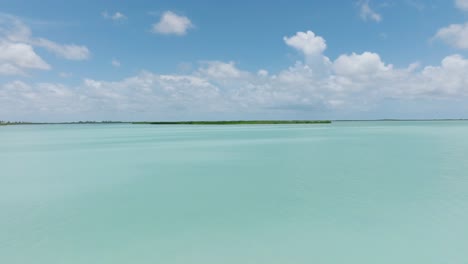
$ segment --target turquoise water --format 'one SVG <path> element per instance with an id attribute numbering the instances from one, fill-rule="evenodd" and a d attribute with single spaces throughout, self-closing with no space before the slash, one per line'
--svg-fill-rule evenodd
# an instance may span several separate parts
<path id="1" fill-rule="evenodd" d="M 0 263 L 9 264 L 87 264 L 128 263 L 185 264 L 189 263 L 218 264 L 298 263 L 415 264 L 468 263 L 468 122 L 339 122 L 329 125 L 185 126 L 117 125 L 65 125 L 0 127 Z"/>

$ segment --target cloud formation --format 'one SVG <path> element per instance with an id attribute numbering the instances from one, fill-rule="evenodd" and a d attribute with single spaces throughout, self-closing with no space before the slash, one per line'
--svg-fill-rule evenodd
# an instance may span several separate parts
<path id="1" fill-rule="evenodd" d="M 162 34 L 171 35 L 169 34 L 181 36 L 186 34 L 189 29 L 194 27 L 191 21 L 188 17 L 175 14 L 171 11 L 165 11 L 161 17 L 160 21 L 152 26 L 152 32 Z"/>
<path id="2" fill-rule="evenodd" d="M 32 46 L 24 43 L 13 43 L 5 41 L 0 41 L 0 75 L 25 75 L 24 69 L 30 69 L 49 70 L 50 66 L 39 56 L 35 52 Z"/>
<path id="3" fill-rule="evenodd" d="M 352 53 L 351 55 L 341 55 L 334 61 L 333 66 L 334 71 L 336 75 L 343 76 L 355 77 L 364 76 L 369 76 L 374 75 L 380 72 L 384 72 L 392 70 L 393 66 L 391 65 L 385 65 L 378 54 L 370 52 L 365 52 L 361 54 Z"/>
<path id="4" fill-rule="evenodd" d="M 327 47 L 326 42 L 324 38 L 316 35 L 313 31 L 309 31 L 305 32 L 298 32 L 294 35 L 290 37 L 283 37 L 285 44 L 303 53 L 305 62 L 316 77 L 318 77 L 330 74 L 329 70 L 331 65 L 330 59 L 323 54 Z"/>
<path id="5" fill-rule="evenodd" d="M 374 108 L 385 100 L 452 100 L 468 97 L 468 59 L 456 54 L 445 57 L 439 65 L 422 67 L 415 63 L 401 69 L 383 61 L 379 54 L 372 52 L 342 54 L 333 60 L 326 57 L 323 53 L 326 47 L 325 40 L 311 31 L 297 33 L 283 39 L 288 45 L 303 52 L 304 58 L 288 68 L 273 74 L 263 69 L 253 72 L 241 69 L 234 62 L 204 61 L 199 63 L 199 67 L 188 74 L 162 74 L 146 71 L 142 71 L 134 76 L 115 81 L 105 81 L 87 78 L 78 86 L 70 87 L 56 83 L 26 83 L 19 80 L 0 85 L 0 113 L 4 116 L 12 116 L 31 113 L 44 113 L 44 116 L 78 116 L 111 118 L 120 112 L 118 118 L 139 119 L 207 119 L 214 114 L 218 118 L 251 118 L 312 116 L 319 118 L 325 113 L 362 113 Z M 324 57 L 329 62 L 318 64 L 314 61 L 307 61 L 310 54 L 322 61 Z"/>
<path id="6" fill-rule="evenodd" d="M 283 39 L 287 45 L 292 47 L 302 52 L 306 56 L 312 56 L 319 55 L 323 53 L 327 47 L 326 42 L 322 37 L 316 36 L 314 32 L 310 31 L 305 32 L 297 32 L 295 36 L 289 37 L 284 37 Z"/>
<path id="7" fill-rule="evenodd" d="M 360 11 L 360 16 L 364 21 L 368 21 L 371 20 L 376 22 L 380 22 L 382 20 L 382 16 L 371 8 L 369 4 L 369 0 L 362 0 L 358 2 L 358 4 Z"/>
<path id="8" fill-rule="evenodd" d="M 90 53 L 89 49 L 85 46 L 81 45 L 69 44 L 59 44 L 55 42 L 42 38 L 38 38 L 31 41 L 35 46 L 42 47 L 53 53 L 59 57 L 64 58 L 68 60 L 75 60 L 79 61 L 82 60 L 86 60 L 90 58 Z"/>
<path id="9" fill-rule="evenodd" d="M 468 49 L 468 22 L 464 24 L 453 24 L 443 28 L 439 29 L 434 38 L 437 39 L 441 40 L 447 44 L 453 47 L 460 49 Z"/>
<path id="10" fill-rule="evenodd" d="M 55 54 L 60 57 L 70 60 L 84 60 L 90 58 L 90 52 L 86 46 L 71 44 L 60 44 L 44 38 L 39 38 L 33 37 L 31 30 L 21 20 L 16 17 L 8 15 L 0 14 L 0 75 L 25 75 L 28 69 L 48 70 L 52 67 L 40 57 L 35 51 L 35 47 L 43 48 Z"/>

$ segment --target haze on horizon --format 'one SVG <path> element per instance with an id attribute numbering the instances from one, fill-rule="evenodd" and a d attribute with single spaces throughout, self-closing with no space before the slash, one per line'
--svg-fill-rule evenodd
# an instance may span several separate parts
<path id="1" fill-rule="evenodd" d="M 246 1 L 224 2 L 210 0 L 196 1 L 157 1 L 140 0 L 124 3 L 45 0 L 41 1 L 18 0 L 2 4 L 0 16 L 0 120 L 19 121 L 136 120 L 216 120 L 239 119 L 372 119 L 395 118 L 468 118 L 468 0 L 442 1 L 405 0 L 391 1 L 384 0 L 332 1 L 276 1 L 267 5 L 262 1 Z"/>

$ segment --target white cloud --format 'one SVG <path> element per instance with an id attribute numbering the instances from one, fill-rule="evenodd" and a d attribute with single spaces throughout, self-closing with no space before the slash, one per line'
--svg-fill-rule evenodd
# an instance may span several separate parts
<path id="1" fill-rule="evenodd" d="M 115 12 L 114 14 L 110 14 L 106 11 L 104 11 L 100 14 L 104 17 L 102 18 L 109 19 L 115 21 L 123 21 L 127 19 L 127 16 L 120 12 Z"/>
<path id="2" fill-rule="evenodd" d="M 33 37 L 30 28 L 25 25 L 21 20 L 16 17 L 10 15 L 0 14 L 0 75 L 25 75 L 27 69 L 48 70 L 52 67 L 40 57 L 36 52 L 34 48 L 39 47 L 43 48 L 63 58 L 71 60 L 83 60 L 89 58 L 90 53 L 87 47 L 72 44 L 68 45 L 62 45 L 44 38 L 37 38 Z"/>
<path id="3" fill-rule="evenodd" d="M 218 61 L 208 61 L 201 63 L 204 65 L 198 71 L 201 75 L 213 79 L 223 79 L 221 80 L 228 79 L 237 78 L 245 76 L 246 72 L 242 72 L 236 67 L 234 62 L 230 62 L 226 63 Z"/>
<path id="4" fill-rule="evenodd" d="M 152 30 L 155 33 L 165 34 L 184 35 L 187 33 L 187 30 L 194 27 L 192 23 L 188 17 L 184 16 L 178 15 L 170 11 L 163 12 L 163 14 L 159 22 L 153 25 Z"/>
<path id="5" fill-rule="evenodd" d="M 51 68 L 35 51 L 33 47 L 28 41 L 30 38 L 31 32 L 29 28 L 25 26 L 22 22 L 15 17 L 9 15 L 1 14 L 0 15 L 0 75 L 25 75 L 25 70 L 29 69 L 48 70 Z"/>
<path id="6" fill-rule="evenodd" d="M 419 84 L 415 84 L 415 87 L 420 87 L 416 90 L 428 93 L 433 93 L 437 95 L 464 96 L 468 96 L 468 75 L 466 74 L 468 71 L 468 60 L 460 55 L 452 55 L 444 58 L 442 61 L 440 66 L 427 66 L 422 70 L 420 78 L 422 80 Z"/>
<path id="7" fill-rule="evenodd" d="M 0 74 L 9 75 L 24 74 L 23 69 L 32 69 L 49 70 L 50 66 L 40 57 L 36 54 L 31 46 L 27 44 L 21 43 L 15 43 L 0 41 Z"/>
<path id="8" fill-rule="evenodd" d="M 358 5 L 360 9 L 360 17 L 365 21 L 372 20 L 376 22 L 380 22 L 382 20 L 382 16 L 376 12 L 371 8 L 369 4 L 369 0 L 362 0 L 358 2 Z"/>
<path id="9" fill-rule="evenodd" d="M 369 76 L 382 72 L 387 71 L 392 69 L 392 65 L 385 65 L 378 54 L 369 52 L 365 52 L 361 54 L 352 53 L 351 55 L 342 55 L 337 58 L 333 64 L 334 71 L 337 75 L 348 76 Z"/>
<path id="10" fill-rule="evenodd" d="M 116 59 L 112 59 L 111 63 L 112 65 L 112 66 L 116 67 L 120 67 L 121 65 L 120 61 Z"/>
<path id="11" fill-rule="evenodd" d="M 90 79 L 86 79 L 80 88 L 85 96 L 85 102 L 91 109 L 97 105 L 107 110 L 112 111 L 116 110 L 154 112 L 167 111 L 215 111 L 219 101 L 220 103 L 218 88 L 205 79 L 192 75 L 160 75 L 144 71 L 133 77 L 127 78 L 117 82 L 108 82 Z"/>
<path id="12" fill-rule="evenodd" d="M 305 63 L 307 64 L 308 70 L 318 78 L 326 76 L 329 72 L 329 67 L 331 63 L 329 58 L 323 55 L 323 53 L 327 47 L 325 39 L 311 31 L 305 32 L 297 32 L 294 36 L 288 37 L 283 38 L 284 42 L 289 46 L 294 48 L 299 51 L 303 53 L 305 57 Z"/>
<path id="13" fill-rule="evenodd" d="M 19 68 L 13 65 L 8 63 L 0 62 L 0 75 L 24 75 L 24 72 Z"/>
<path id="14" fill-rule="evenodd" d="M 468 60 L 459 55 L 445 57 L 439 66 L 428 66 L 418 70 L 414 66 L 398 69 L 382 62 L 378 54 L 366 52 L 361 54 L 342 55 L 333 62 L 329 75 L 324 78 L 316 78 L 312 69 L 307 64 L 299 63 L 274 75 L 255 74 L 237 69 L 233 63 L 211 62 L 203 62 L 199 69 L 188 75 L 163 75 L 144 71 L 132 77 L 112 82 L 90 79 L 86 79 L 77 87 L 69 87 L 58 84 L 29 84 L 14 82 L 0 86 L 0 103 L 5 114 L 16 112 L 31 113 L 37 111 L 50 115 L 71 114 L 87 114 L 91 116 L 98 114 L 126 113 L 130 115 L 149 116 L 155 119 L 168 118 L 202 118 L 213 112 L 220 116 L 238 115 L 249 116 L 276 113 L 310 113 L 333 111 L 359 112 L 374 107 L 379 101 L 391 98 L 398 100 L 409 100 L 420 98 L 459 98 L 468 96 Z"/>
<path id="15" fill-rule="evenodd" d="M 70 60 L 86 60 L 90 58 L 90 52 L 86 46 L 72 44 L 62 45 L 43 38 L 39 38 L 32 41 L 36 46 L 42 47 L 55 54 L 60 57 Z"/>
<path id="16" fill-rule="evenodd" d="M 468 49 L 468 22 L 464 24 L 454 24 L 450 25 L 447 27 L 439 29 L 435 36 L 434 37 L 435 39 L 439 39 L 443 41 L 449 45 L 456 48 L 463 49 Z"/>
<path id="17" fill-rule="evenodd" d="M 55 83 L 26 83 L 17 81 L 0 85 L 0 113 L 4 116 L 30 116 L 42 113 L 46 116 L 56 116 L 69 119 L 76 116 L 94 119 L 101 117 L 105 119 L 146 119 L 150 120 L 173 119 L 204 119 L 212 117 L 219 118 L 263 118 L 268 117 L 281 118 L 323 118 L 324 114 L 336 113 L 342 114 L 355 113 L 359 116 L 377 107 L 382 101 L 391 100 L 401 102 L 415 100 L 428 100 L 432 103 L 436 100 L 447 100 L 451 102 L 468 98 L 468 59 L 460 55 L 446 56 L 439 65 L 425 67 L 415 63 L 399 68 L 383 61 L 379 54 L 370 52 L 343 54 L 325 64 L 310 64 L 307 60 L 309 54 L 316 54 L 320 57 L 326 46 L 317 43 L 317 47 L 314 52 L 304 51 L 304 61 L 299 61 L 286 69 L 271 74 L 264 70 L 252 72 L 241 69 L 233 62 L 209 61 L 201 62 L 198 68 L 187 74 L 161 74 L 143 71 L 131 77 L 114 81 L 104 81 L 96 79 L 86 79 L 78 86 L 70 87 Z M 303 50 L 317 41 L 299 41 L 291 47 Z M 307 33 L 299 34 L 295 36 L 307 35 L 313 39 L 320 37 Z"/>
<path id="18" fill-rule="evenodd" d="M 311 56 L 320 55 L 324 52 L 327 47 L 326 42 L 322 37 L 316 36 L 314 32 L 310 31 L 305 32 L 297 32 L 295 36 L 289 37 L 284 37 L 283 39 L 286 44 L 302 52 L 307 56 Z"/>
<path id="19" fill-rule="evenodd" d="M 266 70 L 262 69 L 258 71 L 257 74 L 257 75 L 261 77 L 265 77 L 269 75 L 269 72 Z"/>
<path id="20" fill-rule="evenodd" d="M 28 27 L 20 20 L 17 17 L 0 13 L 0 38 L 5 39 L 12 42 L 27 42 L 30 38 L 32 34 L 30 28 Z"/>
<path id="21" fill-rule="evenodd" d="M 11 114 L 15 114 L 15 111 L 27 115 L 42 113 L 48 113 L 55 112 L 64 114 L 68 114 L 83 110 L 84 105 L 80 101 L 80 96 L 73 90 L 61 84 L 47 83 L 41 83 L 32 85 L 19 81 L 14 81 L 0 86 L 0 103 L 2 107 L 0 114 L 8 113 Z"/>
<path id="22" fill-rule="evenodd" d="M 464 11 L 468 11 L 468 0 L 455 0 L 455 4 L 458 9 L 459 7 L 459 9 Z"/>

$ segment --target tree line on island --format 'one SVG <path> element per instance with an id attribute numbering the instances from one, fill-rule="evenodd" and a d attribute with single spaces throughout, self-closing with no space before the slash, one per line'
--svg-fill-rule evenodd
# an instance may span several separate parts
<path id="1" fill-rule="evenodd" d="M 332 122 L 329 120 L 245 120 L 223 121 L 148 121 L 136 122 L 114 121 L 88 121 L 66 122 L 21 122 L 1 121 L 0 119 L 0 125 L 37 125 L 60 124 L 131 124 L 140 125 L 144 124 L 149 125 L 234 125 L 251 124 L 249 125 L 258 124 L 329 124 Z"/>

